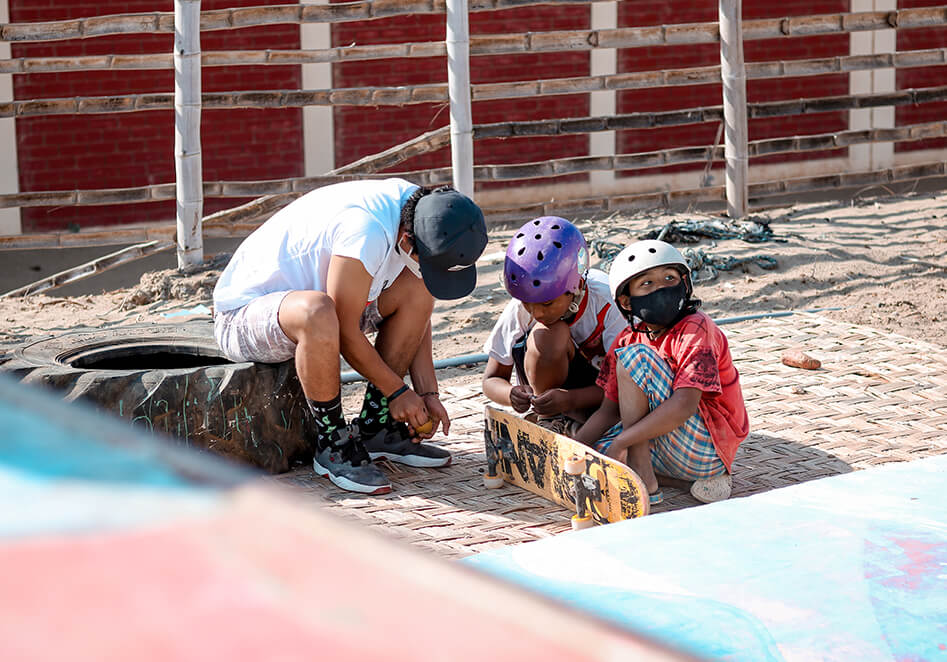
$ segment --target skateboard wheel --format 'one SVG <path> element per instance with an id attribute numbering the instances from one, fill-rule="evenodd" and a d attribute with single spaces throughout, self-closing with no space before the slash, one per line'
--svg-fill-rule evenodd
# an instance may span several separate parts
<path id="1" fill-rule="evenodd" d="M 564 471 L 570 475 L 580 475 L 584 473 L 586 469 L 586 461 L 584 457 L 579 457 L 578 455 L 574 455 L 564 462 Z"/>
<path id="2" fill-rule="evenodd" d="M 584 517 L 580 517 L 574 514 L 571 519 L 571 524 L 572 530 L 579 530 L 589 528 L 593 526 L 595 522 L 590 515 Z"/>
<path id="3" fill-rule="evenodd" d="M 503 478 L 499 476 L 494 476 L 484 475 L 484 486 L 488 489 L 497 489 L 503 486 L 504 482 Z"/>

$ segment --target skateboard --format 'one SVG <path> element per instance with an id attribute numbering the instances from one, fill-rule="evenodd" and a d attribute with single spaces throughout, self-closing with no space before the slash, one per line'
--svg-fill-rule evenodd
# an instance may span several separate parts
<path id="1" fill-rule="evenodd" d="M 494 489 L 509 483 L 575 510 L 571 528 L 576 529 L 645 516 L 650 512 L 647 489 L 640 478 L 632 469 L 573 439 L 553 432 L 510 413 L 486 405 L 484 438 L 488 468 L 483 480 L 487 488 Z"/>

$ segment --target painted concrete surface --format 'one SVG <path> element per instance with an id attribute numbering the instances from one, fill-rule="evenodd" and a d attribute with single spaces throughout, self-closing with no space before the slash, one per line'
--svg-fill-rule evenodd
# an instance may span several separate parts
<path id="1" fill-rule="evenodd" d="M 734 660 L 947 660 L 947 498 L 944 490 L 947 455 L 828 478 L 745 498 L 618 523 L 478 555 L 463 562 L 708 658 Z"/>
<path id="2" fill-rule="evenodd" d="M 225 660 L 231 662 L 267 660 L 506 660 L 546 662 L 619 659 L 684 660 L 684 655 L 479 573 L 396 544 L 369 531 L 294 502 L 287 495 L 260 485 L 248 471 L 151 437 L 141 437 L 126 424 L 0 375 L 0 598 L 0 660 L 142 661 Z"/>

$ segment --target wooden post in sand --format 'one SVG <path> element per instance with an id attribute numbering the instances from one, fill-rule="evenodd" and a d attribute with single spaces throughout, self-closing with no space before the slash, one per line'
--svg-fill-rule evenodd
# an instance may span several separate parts
<path id="1" fill-rule="evenodd" d="M 175 81 L 174 107 L 175 111 L 175 148 L 177 248 L 178 268 L 182 270 L 199 265 L 203 262 L 203 241 L 202 232 L 203 198 L 202 165 L 200 138 L 201 102 L 200 0 L 174 0 L 174 55 Z"/>
<path id="2" fill-rule="evenodd" d="M 719 0 L 719 18 L 721 57 L 721 73 L 723 92 L 723 104 L 725 129 L 726 193 L 729 218 L 733 220 L 741 219 L 746 215 L 748 204 L 748 165 L 747 144 L 748 140 L 746 94 L 746 76 L 743 51 L 742 30 L 742 0 Z"/>
<path id="3" fill-rule="evenodd" d="M 448 63 L 448 81 L 450 116 L 451 158 L 454 189 L 472 198 L 474 194 L 473 159 L 473 143 L 469 59 L 469 29 L 467 0 L 447 0 L 447 15 L 446 44 Z"/>

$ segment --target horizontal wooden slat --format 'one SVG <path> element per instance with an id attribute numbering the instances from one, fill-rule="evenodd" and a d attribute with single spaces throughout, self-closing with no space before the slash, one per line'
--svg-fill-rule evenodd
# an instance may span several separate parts
<path id="1" fill-rule="evenodd" d="M 252 7 L 204 11 L 201 15 L 201 29 L 205 31 L 242 28 L 274 24 L 333 23 L 371 20 L 396 16 L 445 13 L 446 0 L 376 0 L 372 2 L 354 2 L 319 5 L 291 5 Z M 814 35 L 897 28 L 902 29 L 939 26 L 947 23 L 947 6 L 888 11 L 847 13 L 743 21 L 745 40 Z M 11 23 L 0 25 L 0 41 L 17 42 L 51 41 L 130 33 L 173 33 L 173 12 L 152 12 L 33 23 Z M 528 40 L 548 45 L 557 42 L 570 48 L 622 48 L 644 46 L 707 43 L 719 41 L 716 22 L 607 30 L 546 32 L 530 34 Z M 473 0 L 468 4 L 471 12 L 553 4 L 591 5 L 593 0 Z"/>

